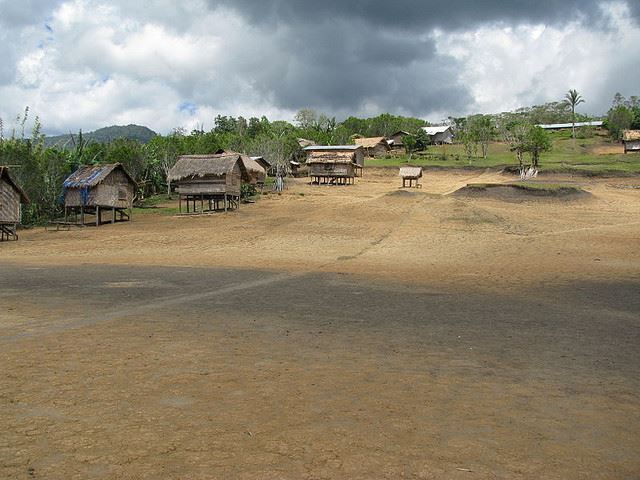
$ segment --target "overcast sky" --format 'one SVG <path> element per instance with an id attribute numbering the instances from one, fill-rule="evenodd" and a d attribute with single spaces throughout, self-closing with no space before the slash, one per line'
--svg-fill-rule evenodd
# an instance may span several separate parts
<path id="1" fill-rule="evenodd" d="M 0 0 L 0 113 L 6 130 L 26 105 L 39 116 L 47 133 L 89 130 L 113 124 L 141 123 L 163 134 L 178 126 L 211 128 L 216 114 L 291 120 L 298 109 L 309 107 L 341 119 L 348 115 L 371 116 L 384 112 L 421 117 L 436 122 L 450 115 L 498 112 L 560 99 L 570 87 L 578 90 L 587 101 L 578 110 L 590 114 L 605 114 L 615 93 L 640 96 L 640 0 L 603 1 L 593 0 L 395 0 L 145 0 Z"/>

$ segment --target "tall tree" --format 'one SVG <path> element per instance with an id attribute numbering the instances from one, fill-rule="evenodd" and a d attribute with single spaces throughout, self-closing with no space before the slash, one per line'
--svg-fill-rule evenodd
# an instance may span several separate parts
<path id="1" fill-rule="evenodd" d="M 566 95 L 564 100 L 565 104 L 571 108 L 572 118 L 572 136 L 575 141 L 575 109 L 578 104 L 586 102 L 585 101 L 578 92 L 574 89 L 570 89 Z"/>

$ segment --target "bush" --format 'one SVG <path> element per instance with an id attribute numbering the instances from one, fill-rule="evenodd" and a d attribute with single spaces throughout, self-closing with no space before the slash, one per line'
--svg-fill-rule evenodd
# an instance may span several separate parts
<path id="1" fill-rule="evenodd" d="M 256 195 L 257 191 L 255 185 L 243 183 L 241 186 L 241 198 L 244 199 L 252 197 Z"/>

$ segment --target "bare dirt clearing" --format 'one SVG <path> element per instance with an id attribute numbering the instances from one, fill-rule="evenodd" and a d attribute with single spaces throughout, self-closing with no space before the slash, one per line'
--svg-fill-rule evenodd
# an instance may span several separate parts
<path id="1" fill-rule="evenodd" d="M 509 203 L 493 199 L 461 199 L 446 195 L 471 182 L 505 182 L 513 179 L 490 172 L 427 172 L 422 190 L 398 191 L 399 178 L 369 169 L 354 187 L 312 187 L 297 180 L 284 195 L 270 195 L 233 213 L 201 218 L 177 218 L 154 212 L 136 215 L 132 223 L 64 232 L 25 231 L 19 242 L 0 244 L 0 477 L 5 478 L 498 478 L 511 479 L 634 478 L 640 471 L 640 356 L 640 190 L 619 187 L 640 182 L 637 178 L 603 180 L 560 177 L 551 180 L 578 184 L 592 196 L 571 201 L 543 200 Z"/>

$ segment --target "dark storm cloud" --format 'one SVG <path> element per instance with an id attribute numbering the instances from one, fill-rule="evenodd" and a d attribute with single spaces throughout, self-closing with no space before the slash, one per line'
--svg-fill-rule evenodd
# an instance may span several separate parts
<path id="1" fill-rule="evenodd" d="M 599 6 L 603 1 L 595 0 L 453 0 L 446 1 L 436 0 L 400 0 L 393 2 L 381 0 L 355 0 L 351 1 L 335 0 L 208 0 L 212 6 L 222 5 L 233 9 L 252 21 L 260 24 L 269 23 L 290 25 L 296 23 L 310 23 L 326 19 L 354 19 L 362 21 L 371 27 L 405 29 L 428 29 L 436 27 L 447 29 L 456 28 L 467 28 L 476 24 L 501 21 L 512 23 L 524 22 L 563 23 L 585 16 L 592 19 L 599 17 Z M 637 0 L 629 0 L 632 5 Z"/>
<path id="2" fill-rule="evenodd" d="M 213 9 L 220 7 L 234 11 L 267 36 L 277 35 L 277 50 L 265 54 L 290 58 L 278 75 L 273 76 L 257 70 L 252 73 L 255 86 L 270 96 L 278 107 L 292 109 L 309 106 L 334 112 L 370 109 L 418 115 L 434 111 L 463 112 L 472 101 L 468 88 L 458 83 L 458 74 L 462 66 L 451 57 L 436 56 L 434 40 L 430 35 L 435 29 L 446 31 L 471 28 L 484 24 L 563 24 L 574 21 L 596 24 L 601 16 L 600 0 L 552 0 L 434 1 L 404 0 L 393 2 L 377 0 L 270 0 L 208 0 Z"/>

